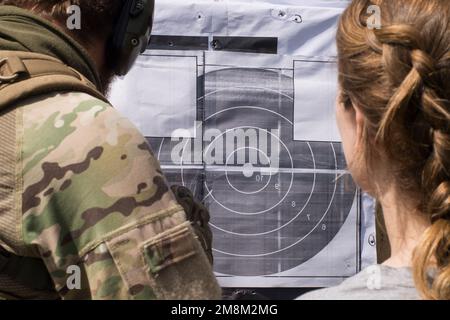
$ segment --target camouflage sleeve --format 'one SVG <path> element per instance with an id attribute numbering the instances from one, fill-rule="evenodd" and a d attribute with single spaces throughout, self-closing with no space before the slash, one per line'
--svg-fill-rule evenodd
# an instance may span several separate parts
<path id="1" fill-rule="evenodd" d="M 71 93 L 38 100 L 21 108 L 23 125 L 22 154 L 22 188 L 23 238 L 30 251 L 43 259 L 61 296 L 67 299 L 220 299 L 220 290 L 207 259 L 186 218 L 183 210 L 176 201 L 166 182 L 158 164 L 153 156 L 145 139 L 128 120 L 122 117 L 110 106 L 85 94 Z"/>

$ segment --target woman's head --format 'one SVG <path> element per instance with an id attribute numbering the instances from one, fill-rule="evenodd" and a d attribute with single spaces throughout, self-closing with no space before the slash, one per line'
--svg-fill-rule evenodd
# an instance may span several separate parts
<path id="1" fill-rule="evenodd" d="M 417 206 L 417 210 L 425 214 L 432 224 L 415 253 L 414 264 L 417 287 L 428 298 L 450 298 L 450 80 L 450 0 L 354 0 L 342 16 L 338 29 L 337 42 L 339 54 L 339 79 L 341 92 L 337 115 L 349 167 L 357 182 L 374 196 L 378 196 L 377 177 L 391 177 L 404 196 Z M 373 29 L 367 25 L 372 13 L 368 10 L 370 5 L 378 5 L 381 13 L 381 29 Z M 431 287 L 427 279 L 427 270 L 437 265 L 439 273 Z"/>

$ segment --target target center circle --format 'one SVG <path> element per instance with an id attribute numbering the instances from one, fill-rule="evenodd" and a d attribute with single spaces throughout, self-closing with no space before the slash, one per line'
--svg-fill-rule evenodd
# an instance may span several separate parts
<path id="1" fill-rule="evenodd" d="M 255 173 L 255 169 L 252 163 L 248 162 L 249 163 L 244 164 L 243 169 L 243 173 L 244 177 L 249 178 L 253 177 L 254 173 Z"/>
<path id="2" fill-rule="evenodd" d="M 225 174 L 227 182 L 232 189 L 242 194 L 252 195 L 261 192 L 268 187 L 272 179 L 272 175 L 269 171 L 269 177 L 263 187 L 255 191 L 244 191 L 234 186 L 234 185 L 230 180 L 229 173 L 232 169 L 236 172 L 237 171 L 241 173 L 244 177 L 249 179 L 254 176 L 257 171 L 254 165 L 250 162 L 245 163 L 242 167 L 232 166 L 229 165 L 230 159 L 237 153 L 243 150 L 255 151 L 259 154 L 261 154 L 265 157 L 269 164 L 271 164 L 270 159 L 266 153 L 256 148 L 252 147 L 242 147 L 233 151 L 228 157 L 226 161 L 226 169 Z M 263 173 L 261 168 L 260 178 L 262 182 Z"/>
<path id="3" fill-rule="evenodd" d="M 240 215 L 260 215 L 270 211 L 277 207 L 286 199 L 292 188 L 294 183 L 294 172 L 292 171 L 290 172 L 291 177 L 288 189 L 284 193 L 283 197 L 275 204 L 265 210 L 261 210 L 257 212 L 243 212 L 242 210 L 238 211 L 226 206 L 219 201 L 218 200 L 206 181 L 204 183 L 205 188 L 209 195 L 218 205 L 227 210 L 233 213 Z M 209 152 L 208 151 L 215 142 L 224 135 L 233 130 L 240 129 L 249 128 L 254 129 L 261 130 L 265 132 L 280 142 L 282 147 L 286 150 L 288 156 L 291 164 L 290 169 L 294 170 L 294 161 L 290 151 L 286 144 L 282 141 L 280 137 L 271 132 L 266 129 L 256 127 L 248 126 L 242 126 L 229 129 L 222 133 L 213 140 L 206 148 L 205 153 Z M 273 168 L 270 168 L 271 176 Z M 278 170 L 280 168 L 275 168 Z M 210 225 L 214 226 L 213 224 Z"/>

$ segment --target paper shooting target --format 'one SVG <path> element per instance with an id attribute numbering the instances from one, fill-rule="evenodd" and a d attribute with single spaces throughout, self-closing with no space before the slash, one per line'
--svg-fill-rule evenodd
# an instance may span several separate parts
<path id="1" fill-rule="evenodd" d="M 211 224 L 214 234 L 215 271 L 221 275 L 242 276 L 274 275 L 301 265 L 322 251 L 334 238 L 348 217 L 355 202 L 357 189 L 351 178 L 345 171 L 345 164 L 341 143 L 293 141 L 294 90 L 292 70 L 206 67 L 206 76 L 199 77 L 199 91 L 197 135 L 196 139 L 174 140 L 167 138 L 153 138 L 149 140 L 170 182 L 183 184 L 193 190 L 198 198 L 204 201 L 211 213 Z M 174 162 L 174 155 L 179 158 Z"/>

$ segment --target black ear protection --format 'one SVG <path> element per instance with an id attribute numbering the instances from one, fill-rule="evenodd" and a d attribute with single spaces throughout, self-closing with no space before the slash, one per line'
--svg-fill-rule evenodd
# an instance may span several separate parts
<path id="1" fill-rule="evenodd" d="M 153 22 L 154 4 L 154 0 L 122 0 L 123 5 L 116 23 L 113 36 L 109 44 L 108 61 L 110 65 L 114 70 L 116 74 L 121 76 L 127 74 L 133 65 L 139 55 L 145 51 L 149 43 Z"/>

